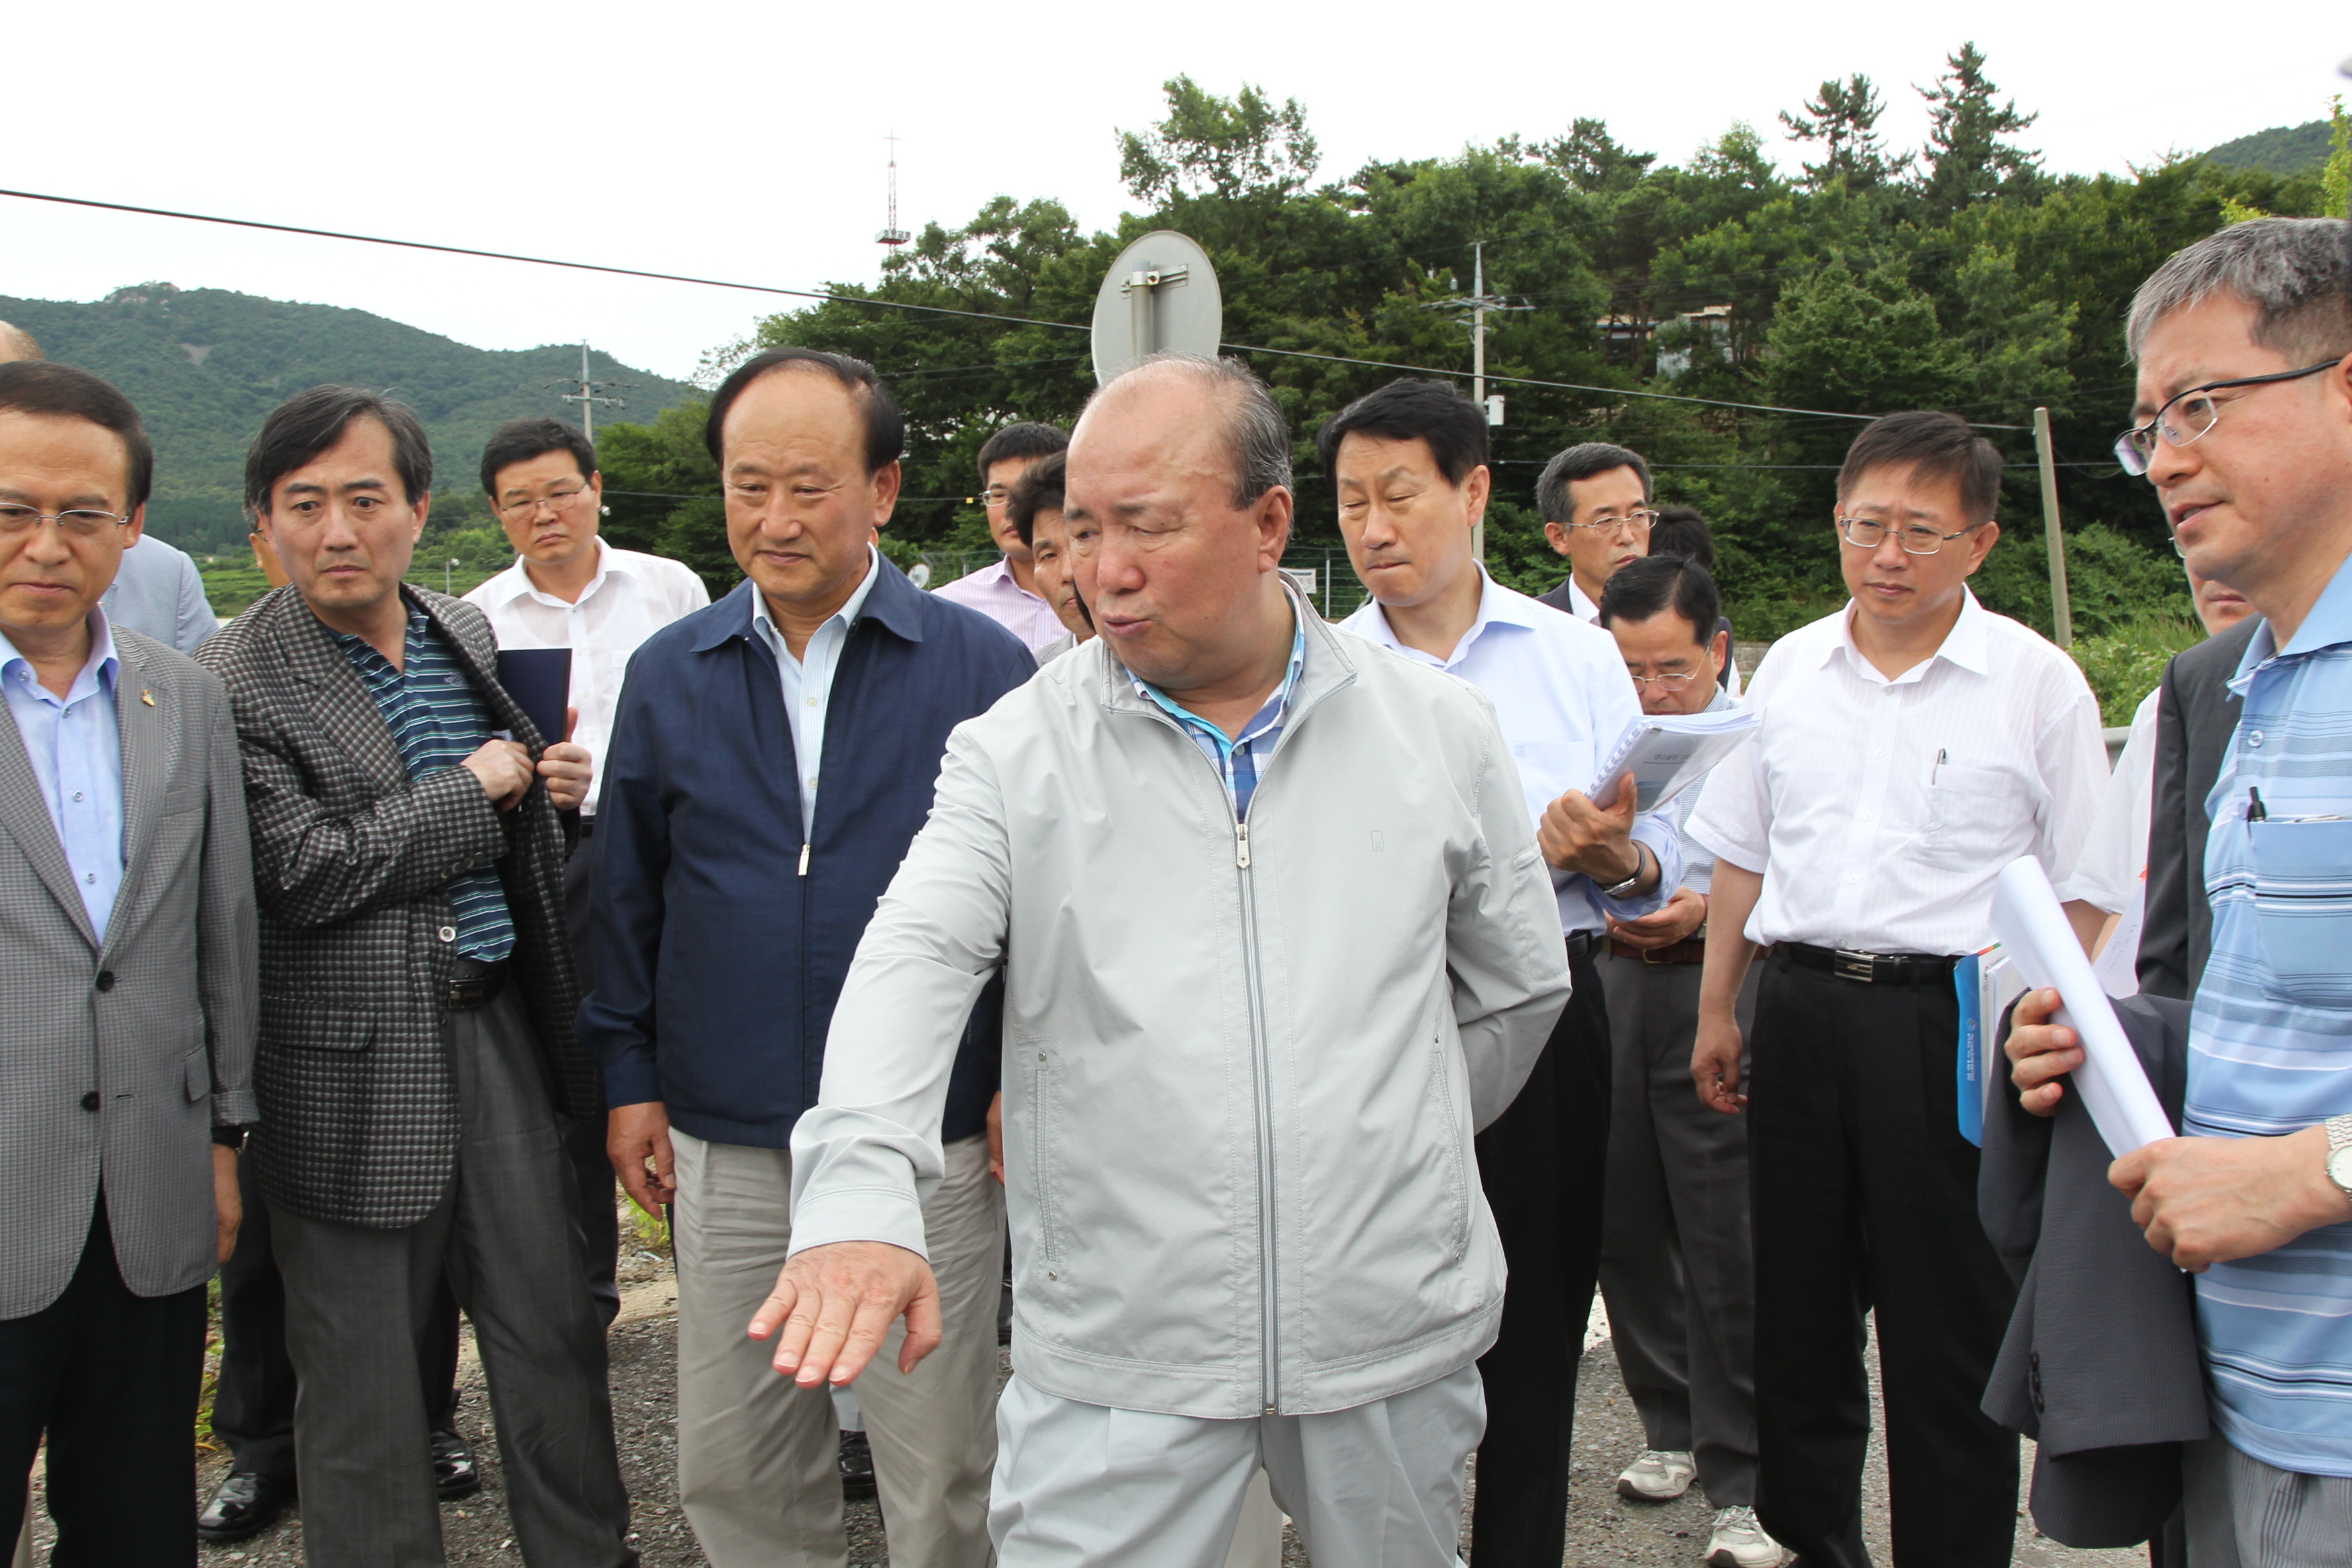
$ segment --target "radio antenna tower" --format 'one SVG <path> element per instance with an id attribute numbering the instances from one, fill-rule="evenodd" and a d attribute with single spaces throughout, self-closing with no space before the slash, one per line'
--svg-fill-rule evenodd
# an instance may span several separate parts
<path id="1" fill-rule="evenodd" d="M 576 386 L 578 391 L 562 394 L 560 400 L 579 405 L 583 419 L 583 435 L 592 441 L 593 437 L 593 410 L 600 405 L 617 409 L 626 406 L 624 399 L 609 393 L 628 390 L 635 384 L 591 380 L 588 344 L 583 341 L 581 346 L 581 371 L 578 378 L 565 378 L 545 384 L 550 388 L 559 385 Z"/>
<path id="2" fill-rule="evenodd" d="M 899 226 L 897 189 L 895 147 L 898 139 L 894 132 L 885 137 L 891 149 L 888 165 L 888 201 L 887 225 L 876 237 L 877 242 L 887 248 L 888 254 L 895 256 L 898 247 L 908 243 L 911 237 L 908 231 Z"/>

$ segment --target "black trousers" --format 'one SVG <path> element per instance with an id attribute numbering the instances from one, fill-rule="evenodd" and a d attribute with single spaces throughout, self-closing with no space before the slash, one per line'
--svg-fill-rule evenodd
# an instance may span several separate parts
<path id="1" fill-rule="evenodd" d="M 1478 1452 L 1471 1554 L 1480 1568 L 1558 1568 L 1563 1558 L 1577 1372 L 1598 1278 L 1611 1101 L 1611 1032 L 1601 981 L 1593 958 L 1570 949 L 1571 998 L 1514 1104 L 1475 1141 L 1481 1183 L 1498 1230 L 1509 1274 L 1497 1342 L 1480 1361 L 1488 1423 Z"/>
<path id="2" fill-rule="evenodd" d="M 1748 1112 L 1756 1270 L 1756 1371 L 1760 1455 L 1758 1505 L 1763 1525 L 1810 1568 L 1867 1568 L 1860 1493 L 1870 1419 L 1864 1313 L 1874 1310 L 1886 1424 L 1894 1558 L 1906 1568 L 2005 1568 L 2012 1557 L 2020 1442 L 1978 1408 L 2014 1303 L 2014 1287 L 1979 1226 L 1976 1200 L 1979 1152 L 1958 1133 L 1955 1076 L 1958 1004 L 1948 976 L 1909 985 L 1862 984 L 1798 966 L 1779 953 L 1768 960 L 1756 1009 Z"/>
<path id="3" fill-rule="evenodd" d="M 194 1485 L 194 1424 L 201 1391 L 207 1297 L 202 1285 L 155 1299 L 135 1296 L 119 1275 L 102 1193 L 77 1271 L 58 1300 L 37 1313 L 0 1322 L 0 1542 L 14 1542 L 22 1526 L 26 1483 L 45 1430 L 48 1437 L 47 1507 L 59 1531 L 50 1563 L 58 1568 L 193 1568 L 197 1560 L 192 1500 Z"/>
<path id="4" fill-rule="evenodd" d="M 291 1479 L 295 1469 L 293 1428 L 298 1380 L 285 1347 L 284 1290 L 272 1250 L 268 1211 L 248 1165 L 241 1182 L 246 1214 L 236 1253 L 221 1271 L 222 1359 L 215 1392 L 214 1429 L 231 1450 L 234 1469 Z M 576 1195 L 572 1206 L 593 1297 L 607 1325 L 618 1312 L 616 1273 L 618 1226 L 613 1195 L 615 1179 L 606 1151 L 604 1124 L 594 1118 L 559 1124 Z M 454 1423 L 459 1338 L 457 1301 L 444 1281 L 430 1312 L 418 1363 L 428 1418 L 434 1430 L 449 1430 Z M 585 823 L 565 870 L 566 919 L 584 990 L 593 983 L 586 931 L 593 884 L 592 833 Z"/>

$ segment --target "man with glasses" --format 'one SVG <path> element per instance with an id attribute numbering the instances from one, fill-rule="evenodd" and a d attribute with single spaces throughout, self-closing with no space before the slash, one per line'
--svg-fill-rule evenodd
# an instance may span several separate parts
<path id="1" fill-rule="evenodd" d="M 2011 1557 L 2019 1441 L 1978 1409 L 2010 1315 L 2014 1290 L 1977 1216 L 1978 1153 L 1957 1124 L 1955 962 L 1984 944 L 1995 876 L 2011 861 L 2032 855 L 2064 887 L 2107 774 L 2095 701 L 2067 656 L 2021 625 L 1982 609 L 1966 585 L 1997 542 L 2001 455 L 1952 415 L 1916 412 L 1876 419 L 1853 441 L 1838 479 L 1835 536 L 1850 605 L 1777 641 L 1749 685 L 1760 728 L 1710 776 L 1687 831 L 1716 857 L 1692 1076 L 1715 1110 L 1748 1116 L 1753 1227 L 1759 1514 L 1769 1533 L 1817 1568 L 1864 1568 L 1861 1479 L 1872 1418 L 1863 1314 L 1875 1310 L 1886 1418 L 1895 1557 L 1911 1568 L 2004 1568 Z M 1749 1031 L 1737 1020 L 1738 998 L 1758 942 L 1770 944 Z M 2068 911 L 2087 939 L 2100 916 L 2078 901 Z"/>
<path id="2" fill-rule="evenodd" d="M 1670 901 L 1654 914 L 1610 920 L 1608 956 L 1601 963 L 1612 1038 L 1612 1115 L 1600 1278 L 1622 1373 L 1643 1426 L 1645 1449 L 1618 1479 L 1618 1492 L 1635 1500 L 1668 1500 L 1697 1480 L 1717 1513 L 1704 1555 L 1713 1568 L 1773 1568 L 1781 1553 L 1754 1513 L 1757 1452 L 1746 1128 L 1696 1102 L 1689 1080 L 1714 856 L 1680 829 L 1705 787 L 1703 781 L 1670 801 L 1663 812 L 1680 832 L 1684 872 Z M 1612 576 L 1601 598 L 1601 626 L 1612 634 L 1647 715 L 1691 715 L 1739 706 L 1717 681 L 1731 651 L 1712 576 L 1699 561 L 1664 553 L 1630 563 Z M 1753 979 L 1741 988 L 1742 1016 L 1753 1012 Z"/>
<path id="3" fill-rule="evenodd" d="M 2192 998 L 2181 1132 L 2118 1160 L 2109 1173 L 2153 1247 L 2192 1274 L 2214 1436 L 2185 1450 L 2186 1521 L 2189 1561 L 2231 1568 L 2292 1568 L 2342 1561 L 2352 1521 L 2352 912 L 2341 895 L 2352 868 L 2352 264 L 2334 220 L 2267 218 L 2233 226 L 2174 255 L 2137 290 L 2126 334 L 2139 367 L 2137 427 L 2118 443 L 2119 455 L 2151 481 L 2191 571 L 2237 590 L 2262 617 L 2230 683 L 2244 704 L 2210 796 L 2212 824 L 2200 860 L 2212 907 L 2211 953 Z M 2047 992 L 2021 1002 L 2010 1052 L 2025 1109 L 2050 1115 L 2081 1055 L 2071 1030 L 2050 1026 Z"/>
<path id="4" fill-rule="evenodd" d="M 1034 464 L 1067 447 L 1068 435 L 1055 426 L 1022 421 L 999 429 L 982 447 L 976 460 L 983 484 L 982 495 L 992 535 L 1003 555 L 997 563 L 949 583 L 936 591 L 943 598 L 975 608 L 1012 631 L 1033 653 L 1060 639 L 1066 632 L 1055 610 L 1037 588 L 1033 553 L 1008 514 L 1013 489 Z"/>
<path id="5" fill-rule="evenodd" d="M 1630 788 L 1604 811 L 1583 795 L 1618 739 L 1639 717 L 1640 702 L 1610 637 L 1493 582 L 1471 549 L 1491 490 L 1484 413 L 1449 384 L 1411 379 L 1396 381 L 1342 409 L 1318 434 L 1318 453 L 1339 495 L 1339 521 L 1353 566 L 1373 596 L 1342 628 L 1476 687 L 1494 705 L 1553 885 L 1573 989 L 1524 1089 L 1475 1143 L 1480 1179 L 1509 1267 L 1499 1337 L 1480 1359 L 1487 1409 L 1473 1527 L 1473 1556 L 1484 1565 L 1557 1565 L 1563 1551 L 1577 1367 L 1600 1265 L 1603 1176 L 1609 1135 L 1611 1021 L 1595 959 L 1609 921 L 1654 917 L 1680 880 L 1679 844 L 1668 821 L 1635 815 Z"/>
<path id="6" fill-rule="evenodd" d="M 113 385 L 68 365 L 0 364 L 0 865 L 7 961 L 0 974 L 0 1143 L 18 1186 L 0 1252 L 0 1542 L 17 1540 L 26 1479 L 47 1436 L 47 1506 L 59 1531 L 53 1562 L 124 1568 L 181 1568 L 196 1561 L 188 1503 L 195 1483 L 192 1434 L 203 1380 L 207 1279 L 233 1248 L 240 1222 L 236 1147 L 257 1115 L 251 1080 L 257 1002 L 256 913 L 244 790 L 229 701 L 219 682 L 166 645 L 110 624 L 100 599 L 144 522 L 153 456 L 137 411 Z"/>
<path id="7" fill-rule="evenodd" d="M 1539 600 L 1586 622 L 1598 623 L 1599 600 L 1610 577 L 1622 566 L 1650 552 L 1650 530 L 1659 515 L 1652 506 L 1652 478 L 1646 462 L 1638 453 L 1614 445 L 1595 442 L 1574 445 L 1553 457 L 1538 480 L 1536 499 L 1547 538 L 1553 549 L 1570 562 L 1570 576 Z"/>
<path id="8" fill-rule="evenodd" d="M 500 649 L 569 648 L 572 656 L 568 705 L 575 718 L 572 740 L 589 752 L 594 767 L 564 870 L 565 915 L 584 994 L 593 989 L 595 975 L 588 927 L 593 895 L 594 826 L 604 763 L 628 658 L 656 630 L 709 605 L 709 591 L 698 574 L 676 560 L 612 547 L 600 535 L 602 482 L 592 444 L 577 427 L 544 416 L 514 419 L 499 426 L 481 454 L 480 480 L 518 556 L 515 563 L 464 596 L 488 616 Z M 567 1128 L 566 1145 L 580 1186 L 579 1207 L 593 1290 L 609 1323 L 619 1309 L 615 1275 L 617 1227 L 603 1120 L 598 1116 Z"/>

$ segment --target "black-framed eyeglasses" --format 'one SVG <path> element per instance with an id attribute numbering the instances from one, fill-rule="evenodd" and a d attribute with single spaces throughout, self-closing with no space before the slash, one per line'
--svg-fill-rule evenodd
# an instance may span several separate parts
<path id="1" fill-rule="evenodd" d="M 1586 522 L 1571 522 L 1566 525 L 1571 529 L 1582 529 L 1603 532 L 1629 530 L 1636 536 L 1646 535 L 1660 515 L 1654 509 L 1638 509 L 1622 515 L 1603 517 Z"/>
<path id="2" fill-rule="evenodd" d="M 1836 518 L 1836 527 L 1845 541 L 1858 549 L 1877 550 L 1890 532 L 1895 534 L 1903 552 L 1915 555 L 1934 555 L 1948 542 L 1962 537 L 1982 524 L 1970 524 L 1948 533 L 1922 524 L 1912 524 L 1892 529 L 1876 519 L 1846 516 Z"/>
<path id="3" fill-rule="evenodd" d="M 2158 439 L 2179 447 L 2190 445 L 2210 432 L 2220 417 L 2221 405 L 2208 395 L 2218 391 L 2296 380 L 2328 370 L 2340 363 L 2340 356 L 2295 370 L 2211 382 L 2174 395 L 2148 422 L 2120 434 L 2113 446 L 2122 468 L 2129 474 L 2140 478 L 2147 474 Z"/>
<path id="4" fill-rule="evenodd" d="M 44 522 L 56 522 L 60 533 L 81 539 L 94 538 L 110 526 L 127 524 L 129 517 L 94 509 L 72 509 L 55 514 L 45 514 L 29 505 L 0 504 L 0 535 L 12 536 L 24 534 Z"/>

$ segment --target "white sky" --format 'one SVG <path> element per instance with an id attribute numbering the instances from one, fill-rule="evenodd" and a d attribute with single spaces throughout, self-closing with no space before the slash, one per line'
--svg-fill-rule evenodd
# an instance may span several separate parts
<path id="1" fill-rule="evenodd" d="M 1835 0 L 1782 7 L 1692 0 L 1675 9 L 1494 1 L 1475 7 L 1218 0 L 1148 5 L 866 4 L 516 5 L 510 0 L 90 6 L 30 1 L 10 7 L 8 51 L 27 100 L 13 121 L 0 186 L 797 287 L 877 276 L 887 132 L 899 132 L 901 224 L 960 223 L 993 194 L 1059 196 L 1088 229 L 1111 226 L 1124 205 L 1112 134 L 1159 117 L 1160 81 L 1182 71 L 1222 94 L 1247 81 L 1304 103 L 1331 179 L 1370 159 L 1441 155 L 1511 132 L 1548 138 L 1579 114 L 1603 117 L 1622 142 L 1677 162 L 1738 118 L 1767 132 L 1824 77 L 1869 72 L 1890 105 L 1882 128 L 1898 147 L 1920 141 L 1927 119 L 1916 93 L 1965 37 L 1976 39 L 2003 92 L 2042 116 L 2029 136 L 2055 172 L 2105 171 L 2323 115 L 2352 40 L 2352 10 L 2337 0 L 2006 3 L 1955 10 Z M 589 338 L 627 363 L 676 376 L 782 302 L 730 291 L 619 279 L 0 199 L 0 294 L 85 300 L 148 279 L 361 308 L 488 348 Z"/>

